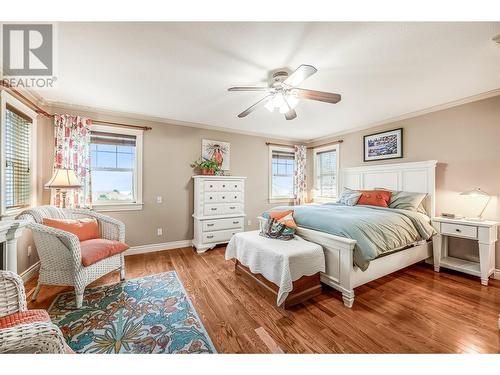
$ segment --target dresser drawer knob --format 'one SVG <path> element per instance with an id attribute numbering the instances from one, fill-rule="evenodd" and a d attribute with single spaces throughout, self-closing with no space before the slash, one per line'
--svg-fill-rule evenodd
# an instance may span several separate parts
<path id="1" fill-rule="evenodd" d="M 212 223 L 211 224 L 207 224 L 207 227 L 211 227 L 215 225 Z"/>
<path id="2" fill-rule="evenodd" d="M 234 199 L 237 199 L 237 196 L 234 196 Z"/>
<path id="3" fill-rule="evenodd" d="M 456 228 L 456 232 L 459 232 L 460 234 L 461 230 L 457 228 Z"/>
<path id="4" fill-rule="evenodd" d="M 211 200 L 214 198 L 211 196 L 208 198 Z"/>
<path id="5" fill-rule="evenodd" d="M 222 196 L 222 199 L 225 199 L 225 196 Z"/>
<path id="6" fill-rule="evenodd" d="M 216 211 L 218 209 L 216 208 L 211 208 L 212 211 Z"/>
<path id="7" fill-rule="evenodd" d="M 239 224 L 239 221 L 233 221 L 233 224 Z"/>
<path id="8" fill-rule="evenodd" d="M 223 185 L 222 185 L 224 189 L 226 186 L 224 183 Z"/>
<path id="9" fill-rule="evenodd" d="M 206 237 L 210 239 L 214 237 L 213 235 L 209 235 Z"/>
<path id="10" fill-rule="evenodd" d="M 232 206 L 228 208 L 232 209 L 236 209 L 236 207 L 234 206 Z"/>

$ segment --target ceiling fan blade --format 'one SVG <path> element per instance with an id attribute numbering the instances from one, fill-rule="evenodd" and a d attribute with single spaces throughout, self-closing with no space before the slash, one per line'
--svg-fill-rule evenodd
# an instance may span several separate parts
<path id="1" fill-rule="evenodd" d="M 310 65 L 305 65 L 303 64 L 298 67 L 283 83 L 289 86 L 293 86 L 294 87 L 299 85 L 306 79 L 317 72 L 316 68 Z"/>
<path id="2" fill-rule="evenodd" d="M 271 89 L 268 87 L 258 87 L 248 86 L 244 86 L 242 87 L 234 87 L 228 88 L 228 91 L 268 91 Z"/>
<path id="3" fill-rule="evenodd" d="M 292 120 L 296 118 L 297 116 L 296 111 L 294 109 L 290 109 L 289 111 L 285 113 L 285 116 L 286 120 Z"/>
<path id="4" fill-rule="evenodd" d="M 339 94 L 332 93 L 312 90 L 295 88 L 293 91 L 298 97 L 302 99 L 306 99 L 320 101 L 333 104 L 338 103 L 341 99 L 341 95 Z"/>
<path id="5" fill-rule="evenodd" d="M 254 104 L 238 115 L 239 118 L 241 118 L 245 117 L 256 109 L 260 106 L 266 103 L 272 96 L 273 95 L 268 95 L 266 96 Z"/>

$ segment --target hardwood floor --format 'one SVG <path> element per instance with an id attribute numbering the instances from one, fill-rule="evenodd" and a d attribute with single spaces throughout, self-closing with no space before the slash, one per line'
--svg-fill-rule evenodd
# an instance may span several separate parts
<path id="1" fill-rule="evenodd" d="M 325 286 L 321 295 L 287 310 L 276 309 L 274 300 L 247 280 L 236 276 L 233 262 L 224 260 L 224 248 L 220 247 L 200 255 L 190 248 L 135 255 L 126 257 L 126 277 L 131 278 L 173 270 L 177 272 L 219 353 L 470 353 L 500 353 L 500 335 L 497 322 L 500 311 L 500 280 L 491 280 L 488 287 L 481 286 L 479 279 L 450 271 L 434 272 L 430 266 L 421 263 L 372 282 L 356 289 L 356 298 L 352 309 L 344 308 L 339 292 Z M 29 308 L 48 308 L 56 295 L 70 288 L 44 286 L 36 302 L 29 303 Z M 92 285 L 106 284 L 120 281 L 117 272 L 100 279 Z M 27 292 L 30 296 L 37 282 L 34 278 L 26 284 Z"/>

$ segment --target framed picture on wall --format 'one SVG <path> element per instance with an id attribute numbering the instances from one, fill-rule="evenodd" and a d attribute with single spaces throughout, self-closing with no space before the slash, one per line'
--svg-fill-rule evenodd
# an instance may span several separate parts
<path id="1" fill-rule="evenodd" d="M 364 162 L 370 161 L 390 159 L 401 158 L 403 157 L 403 128 L 400 128 L 392 130 L 373 134 L 364 136 Z"/>
<path id="2" fill-rule="evenodd" d="M 227 171 L 230 169 L 230 143 L 226 142 L 202 139 L 202 158 L 206 160 L 213 160 L 217 162 L 222 171 Z"/>

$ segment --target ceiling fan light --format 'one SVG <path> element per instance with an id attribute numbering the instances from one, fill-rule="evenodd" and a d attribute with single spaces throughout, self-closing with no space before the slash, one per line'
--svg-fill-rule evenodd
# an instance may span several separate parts
<path id="1" fill-rule="evenodd" d="M 265 108 L 269 110 L 271 112 L 273 112 L 275 108 L 273 101 L 273 99 L 271 99 L 265 104 Z"/>

